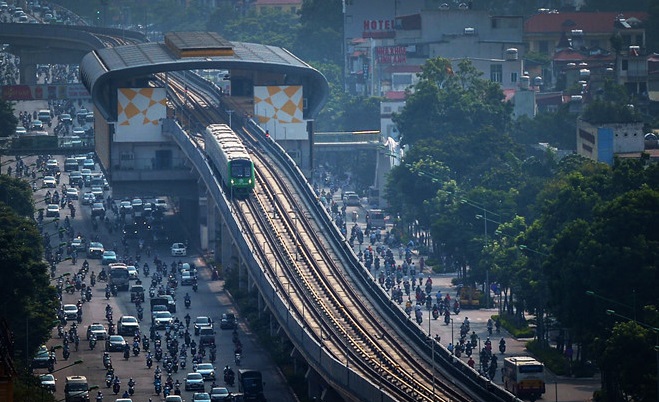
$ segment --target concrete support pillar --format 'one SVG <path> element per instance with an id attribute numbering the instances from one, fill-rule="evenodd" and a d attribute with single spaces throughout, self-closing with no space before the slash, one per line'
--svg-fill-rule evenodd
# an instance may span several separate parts
<path id="1" fill-rule="evenodd" d="M 37 84 L 37 80 L 36 73 L 37 69 L 35 64 L 23 62 L 22 59 L 19 67 L 20 79 L 20 83 L 27 85 L 33 85 Z"/>
<path id="2" fill-rule="evenodd" d="M 208 194 L 207 211 L 207 229 L 208 233 L 207 237 L 208 245 L 207 250 L 215 254 L 217 246 L 217 232 L 218 228 L 217 215 L 217 211 L 212 198 Z"/>
<path id="3" fill-rule="evenodd" d="M 225 222 L 222 222 L 220 231 L 221 237 L 221 251 L 219 254 L 220 260 L 224 267 L 225 271 L 230 271 L 232 267 L 231 268 L 232 246 L 232 241 L 230 232 L 228 227 Z"/>

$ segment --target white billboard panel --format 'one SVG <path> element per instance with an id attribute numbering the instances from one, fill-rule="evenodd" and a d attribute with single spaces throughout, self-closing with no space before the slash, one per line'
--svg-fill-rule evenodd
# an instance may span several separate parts
<path id="1" fill-rule="evenodd" d="M 115 142 L 162 142 L 167 140 L 162 134 L 162 120 L 166 118 L 166 92 L 165 88 L 118 88 L 118 107 L 117 122 L 115 126 Z"/>
<path id="2" fill-rule="evenodd" d="M 272 138 L 276 140 L 304 140 L 308 139 L 308 135 L 306 131 L 306 122 L 303 118 L 303 86 L 254 86 L 254 115 L 260 124 L 262 128 L 268 130 Z"/>

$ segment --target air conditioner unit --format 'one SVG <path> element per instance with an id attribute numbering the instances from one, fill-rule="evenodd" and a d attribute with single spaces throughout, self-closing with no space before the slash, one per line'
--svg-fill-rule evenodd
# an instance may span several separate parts
<path id="1" fill-rule="evenodd" d="M 505 60 L 509 61 L 513 61 L 518 60 L 518 49 L 516 48 L 507 48 L 505 52 Z"/>

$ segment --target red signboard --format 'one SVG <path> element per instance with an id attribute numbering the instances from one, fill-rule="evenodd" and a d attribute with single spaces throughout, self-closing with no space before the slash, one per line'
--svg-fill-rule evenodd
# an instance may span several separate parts
<path id="1" fill-rule="evenodd" d="M 88 99 L 91 97 L 83 84 L 53 84 L 51 85 L 6 85 L 0 87 L 0 92 L 2 99 L 15 101 L 34 100 L 61 99 Z"/>
<path id="2" fill-rule="evenodd" d="M 363 32 L 362 37 L 367 38 L 391 38 L 395 37 L 394 23 L 394 19 L 380 19 L 376 20 L 363 20 Z"/>
<path id="3" fill-rule="evenodd" d="M 406 48 L 403 46 L 383 46 L 375 48 L 376 58 L 378 64 L 406 64 Z"/>

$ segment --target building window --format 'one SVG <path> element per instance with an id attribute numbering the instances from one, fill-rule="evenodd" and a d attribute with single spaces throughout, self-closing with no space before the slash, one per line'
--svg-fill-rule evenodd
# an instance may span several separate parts
<path id="1" fill-rule="evenodd" d="M 628 69 L 629 60 L 622 60 L 622 62 L 621 67 L 622 71 L 627 71 Z"/>
<path id="2" fill-rule="evenodd" d="M 516 72 L 511 72 L 511 77 L 510 79 L 511 83 L 516 83 L 518 79 L 518 73 Z"/>
<path id="3" fill-rule="evenodd" d="M 490 67 L 490 79 L 491 81 L 501 83 L 502 81 L 502 65 L 500 64 L 492 64 Z"/>
<path id="4" fill-rule="evenodd" d="M 546 54 L 550 53 L 549 52 L 549 42 L 544 40 L 538 42 L 538 49 L 539 53 Z"/>

